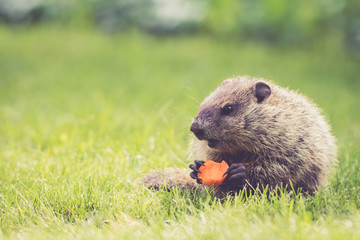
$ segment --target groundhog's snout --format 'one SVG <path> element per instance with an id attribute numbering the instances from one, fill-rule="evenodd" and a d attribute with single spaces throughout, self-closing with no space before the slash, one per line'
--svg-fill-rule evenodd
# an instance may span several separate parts
<path id="1" fill-rule="evenodd" d="M 196 120 L 195 118 L 192 124 L 191 123 L 190 131 L 192 131 L 196 137 L 200 140 L 203 140 L 204 138 L 205 132 L 204 130 Z"/>
<path id="2" fill-rule="evenodd" d="M 196 117 L 194 118 L 192 123 L 190 129 L 199 140 L 209 140 L 210 136 L 209 135 L 209 126 L 213 118 L 213 112 L 211 109 L 207 108 L 199 110 L 199 111 Z"/>

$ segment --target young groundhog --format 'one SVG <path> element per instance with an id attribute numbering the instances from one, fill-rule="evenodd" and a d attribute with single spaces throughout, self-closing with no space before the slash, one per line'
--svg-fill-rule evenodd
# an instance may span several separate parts
<path id="1" fill-rule="evenodd" d="M 278 86 L 271 82 L 261 79 L 246 77 L 237 77 L 225 81 L 201 103 L 198 113 L 191 125 L 190 129 L 196 137 L 192 140 L 190 145 L 196 159 L 195 163 L 188 166 L 193 170 L 188 177 L 183 175 L 181 170 L 167 170 L 163 172 L 152 173 L 144 177 L 142 181 L 148 187 L 158 189 L 165 184 L 167 189 L 176 186 L 187 188 L 192 188 L 196 186 L 196 182 L 201 183 L 197 176 L 198 171 L 204 160 L 226 161 L 229 166 L 228 174 L 224 182 L 217 189 L 218 195 L 223 193 L 237 191 L 246 187 L 254 189 L 268 186 L 272 189 L 282 186 L 290 190 L 291 188 L 312 194 L 317 188 L 325 183 L 327 174 L 336 162 L 336 145 L 329 126 L 317 107 L 303 96 L 295 92 Z M 176 177 L 176 171 L 180 174 L 181 178 Z"/>

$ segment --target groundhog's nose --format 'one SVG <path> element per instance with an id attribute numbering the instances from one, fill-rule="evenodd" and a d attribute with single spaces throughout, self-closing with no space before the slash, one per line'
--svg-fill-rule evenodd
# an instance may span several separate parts
<path id="1" fill-rule="evenodd" d="M 204 138 L 204 131 L 197 122 L 193 122 L 191 125 L 190 129 L 195 135 L 199 140 L 203 140 Z"/>

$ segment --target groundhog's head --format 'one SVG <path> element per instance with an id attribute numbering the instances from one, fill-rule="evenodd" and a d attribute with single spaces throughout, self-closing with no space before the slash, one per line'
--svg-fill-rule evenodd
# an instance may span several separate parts
<path id="1" fill-rule="evenodd" d="M 240 76 L 239 78 L 230 79 L 226 80 L 211 94 L 201 103 L 198 114 L 194 119 L 191 125 L 190 129 L 199 140 L 207 141 L 209 147 L 217 151 L 232 152 L 247 149 L 255 138 L 251 130 L 251 126 L 257 118 L 256 114 L 260 110 L 262 105 L 266 104 L 271 94 L 271 89 L 269 84 L 263 81 Z"/>

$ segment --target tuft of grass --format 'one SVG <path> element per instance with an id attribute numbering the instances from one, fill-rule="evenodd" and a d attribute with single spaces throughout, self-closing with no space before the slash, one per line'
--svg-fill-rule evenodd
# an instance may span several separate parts
<path id="1" fill-rule="evenodd" d="M 305 239 L 358 239 L 360 235 L 360 174 L 360 153 L 357 145 L 360 139 L 360 97 L 359 64 L 325 44 L 320 48 L 287 49 L 275 48 L 248 42 L 220 42 L 201 35 L 158 39 L 135 32 L 108 36 L 95 31 L 79 29 L 62 29 L 45 26 L 19 30 L 0 29 L 0 239 L 88 239 L 111 238 L 131 239 L 135 238 L 160 239 L 198 238 L 203 239 Z M 324 111 L 331 124 L 339 146 L 339 164 L 326 187 L 322 188 L 314 197 L 283 193 L 279 195 L 259 193 L 247 198 L 244 194 L 222 200 L 216 199 L 211 192 L 191 192 L 178 189 L 171 191 L 152 191 L 132 185 L 136 179 L 150 170 L 170 166 L 184 168 L 192 161 L 186 154 L 189 137 L 189 125 L 202 99 L 224 79 L 237 75 L 250 75 L 272 79 L 280 85 L 296 89 L 313 99 Z"/>

